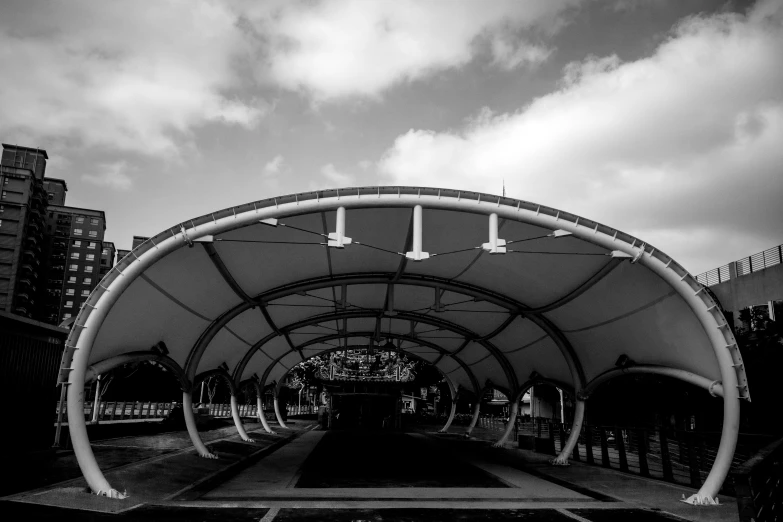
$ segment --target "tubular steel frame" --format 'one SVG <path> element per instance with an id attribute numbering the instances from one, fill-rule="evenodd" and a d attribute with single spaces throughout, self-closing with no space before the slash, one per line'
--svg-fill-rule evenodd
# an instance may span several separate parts
<path id="1" fill-rule="evenodd" d="M 340 207 L 348 209 L 383 207 L 410 208 L 419 205 L 431 209 L 459 211 L 487 215 L 496 213 L 499 218 L 522 222 L 552 230 L 563 230 L 578 238 L 611 251 L 618 251 L 649 269 L 669 284 L 688 305 L 698 319 L 711 342 L 720 371 L 724 394 L 724 419 L 721 440 L 713 467 L 699 491 L 687 501 L 698 504 L 712 503 L 727 475 L 736 444 L 739 427 L 739 398 L 750 399 L 747 380 L 737 344 L 718 305 L 688 272 L 667 255 L 631 236 L 596 222 L 548 207 L 506 197 L 447 189 L 406 187 L 364 187 L 351 189 L 337 189 L 290 195 L 250 203 L 197 218 L 166 230 L 139 246 L 115 266 L 93 292 L 77 316 L 63 354 L 61 376 L 67 375 L 67 403 L 69 427 L 76 457 L 90 488 L 99 495 L 118 497 L 123 496 L 110 486 L 98 466 L 89 443 L 83 412 L 85 374 L 93 344 L 104 320 L 125 289 L 150 266 L 163 257 L 201 238 L 257 223 L 263 219 L 274 219 L 334 210 Z M 582 389 L 586 384 L 575 354 L 565 338 L 546 320 L 546 331 L 552 335 L 570 367 L 575 388 Z M 189 378 L 195 375 L 196 367 L 189 360 L 186 369 Z"/>

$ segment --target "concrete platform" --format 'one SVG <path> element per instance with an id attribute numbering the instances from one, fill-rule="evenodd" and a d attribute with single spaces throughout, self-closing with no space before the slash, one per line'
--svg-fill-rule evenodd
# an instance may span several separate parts
<path id="1" fill-rule="evenodd" d="M 547 456 L 521 450 L 492 448 L 487 442 L 433 434 L 342 433 L 314 431 L 314 422 L 292 422 L 292 430 L 279 430 L 275 437 L 254 430 L 255 443 L 241 442 L 236 434 L 225 436 L 226 431 L 204 435 L 221 457 L 218 461 L 199 458 L 185 442 L 184 433 L 165 434 L 161 437 L 130 437 L 100 442 L 106 448 L 137 448 L 141 456 L 153 449 L 165 453 L 118 466 L 104 473 L 115 487 L 126 488 L 131 496 L 124 500 L 105 499 L 85 492 L 83 478 L 70 480 L 0 500 L 0 511 L 25 519 L 64 518 L 103 520 L 184 520 L 343 521 L 482 520 L 500 522 L 508 520 L 613 522 L 617 521 L 650 522 L 666 520 L 696 520 L 737 521 L 737 508 L 730 500 L 720 507 L 695 507 L 677 501 L 683 494 L 690 495 L 693 490 L 579 463 L 565 468 L 549 466 Z"/>

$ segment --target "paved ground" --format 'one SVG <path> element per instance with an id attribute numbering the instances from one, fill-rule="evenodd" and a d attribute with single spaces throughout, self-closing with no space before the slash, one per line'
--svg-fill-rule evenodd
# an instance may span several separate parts
<path id="1" fill-rule="evenodd" d="M 38 520 L 49 518 L 84 520 L 179 520 L 332 521 L 456 521 L 479 520 L 498 522 L 509 520 L 606 522 L 621 521 L 703 520 L 736 521 L 737 507 L 728 498 L 720 508 L 697 508 L 677 501 L 681 494 L 692 494 L 691 490 L 600 468 L 576 464 L 567 468 L 554 468 L 545 461 L 548 457 L 521 450 L 491 448 L 486 442 L 439 435 L 432 432 L 407 433 L 316 432 L 312 421 L 292 422 L 292 431 L 277 428 L 278 435 L 266 435 L 249 426 L 256 443 L 241 442 L 230 427 L 201 434 L 222 458 L 208 461 L 195 455 L 184 432 L 101 441 L 96 447 L 114 469 L 103 468 L 108 480 L 118 489 L 128 489 L 129 499 L 117 501 L 85 493 L 83 479 L 79 478 L 0 499 L 0 511 L 13 519 Z"/>

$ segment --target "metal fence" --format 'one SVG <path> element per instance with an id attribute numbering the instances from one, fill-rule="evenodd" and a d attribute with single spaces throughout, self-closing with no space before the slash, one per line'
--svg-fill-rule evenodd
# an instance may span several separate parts
<path id="1" fill-rule="evenodd" d="M 712 467 L 720 440 L 720 432 L 698 432 L 659 427 L 633 427 L 584 425 L 577 444 L 572 455 L 572 460 L 697 488 L 701 486 Z M 543 421 L 523 422 L 518 420 L 512 432 L 513 443 L 521 448 L 556 455 L 560 452 L 568 437 L 568 427 L 556 422 Z M 768 435 L 740 434 L 731 469 L 732 473 L 738 472 L 743 464 L 761 448 L 773 440 Z M 502 418 L 486 416 L 480 419 L 471 435 L 489 440 L 497 440 L 506 426 Z M 722 493 L 735 496 L 735 481 L 730 479 L 725 481 Z"/>
<path id="2" fill-rule="evenodd" d="M 779 245 L 755 254 L 735 261 L 737 277 L 749 274 L 755 272 L 783 263 L 783 245 Z M 697 281 L 705 286 L 711 286 L 716 285 L 731 279 L 730 263 L 707 271 L 696 276 Z"/>
<path id="3" fill-rule="evenodd" d="M 102 401 L 98 404 L 97 418 L 94 414 L 94 402 L 86 402 L 84 406 L 85 420 L 89 421 L 94 419 L 100 421 L 105 421 L 153 419 L 166 418 L 178 403 L 167 402 L 115 401 Z M 193 405 L 194 412 L 205 414 L 218 418 L 222 417 L 231 418 L 231 404 L 212 403 L 214 404 Z M 310 405 L 290 405 L 286 408 L 288 416 L 304 415 L 314 413 L 318 410 Z M 257 406 L 253 404 L 239 404 L 238 408 L 240 417 L 255 417 L 257 413 Z M 265 411 L 267 418 L 274 419 L 274 412 Z M 55 411 L 55 422 L 59 404 L 58 402 Z"/>
<path id="4" fill-rule="evenodd" d="M 741 466 L 735 473 L 734 479 L 740 518 L 740 522 L 772 522 L 780 519 L 780 511 L 783 506 L 783 438 L 764 448 Z"/>

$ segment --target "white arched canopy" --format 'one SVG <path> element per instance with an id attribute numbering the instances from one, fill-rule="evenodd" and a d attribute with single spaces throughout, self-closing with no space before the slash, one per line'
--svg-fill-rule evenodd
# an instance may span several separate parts
<path id="1" fill-rule="evenodd" d="M 222 366 L 237 384 L 258 375 L 262 384 L 280 380 L 290 368 L 310 356 L 347 345 L 393 342 L 399 349 L 434 364 L 456 386 L 477 393 L 488 383 L 514 396 L 534 373 L 548 380 L 567 383 L 580 395 L 596 377 L 604 380 L 621 355 L 641 366 L 669 369 L 693 376 L 690 382 L 723 384 L 724 429 L 716 463 L 694 502 L 710 502 L 723 483 L 734 451 L 739 424 L 739 398 L 750 398 L 737 345 L 716 302 L 687 271 L 664 253 L 632 236 L 573 214 L 511 198 L 455 190 L 402 187 L 366 187 L 329 190 L 277 197 L 231 208 L 186 221 L 151 238 L 118 263 L 94 291 L 76 319 L 62 363 L 67 372 L 69 424 L 81 469 L 95 493 L 113 494 L 93 458 L 80 409 L 87 366 L 164 344 L 171 359 L 180 365 L 191 384 L 198 375 Z"/>

